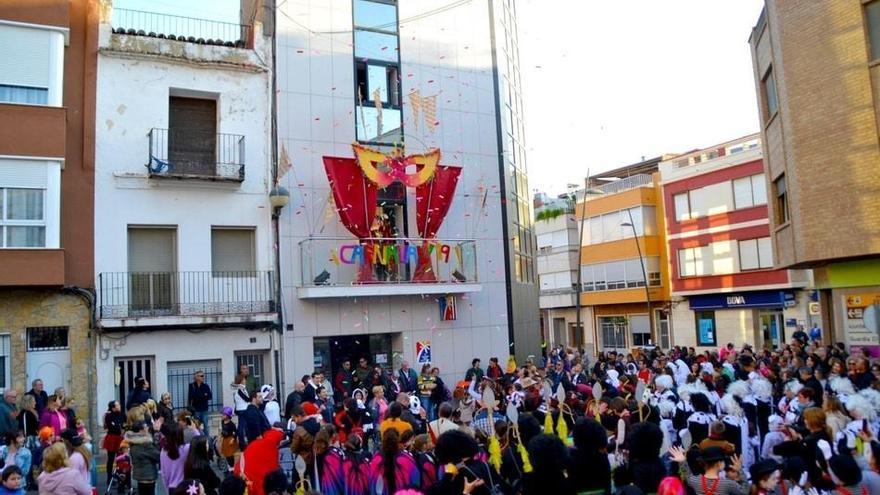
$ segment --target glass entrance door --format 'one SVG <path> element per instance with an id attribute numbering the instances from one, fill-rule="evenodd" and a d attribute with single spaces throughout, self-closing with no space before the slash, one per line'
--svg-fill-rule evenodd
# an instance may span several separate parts
<path id="1" fill-rule="evenodd" d="M 780 347 L 785 341 L 783 321 L 783 316 L 781 311 L 769 310 L 771 311 L 763 311 L 759 312 L 759 319 L 761 331 L 762 345 L 770 344 L 771 348 L 776 349 Z"/>

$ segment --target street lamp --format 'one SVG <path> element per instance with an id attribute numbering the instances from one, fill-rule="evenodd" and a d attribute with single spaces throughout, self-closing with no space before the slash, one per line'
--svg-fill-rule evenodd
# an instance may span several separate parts
<path id="1" fill-rule="evenodd" d="M 581 252 L 583 244 L 584 228 L 584 223 L 587 217 L 586 206 L 587 196 L 596 196 L 603 195 L 604 191 L 597 189 L 589 189 L 589 170 L 587 176 L 584 180 L 584 189 L 582 217 L 579 226 L 577 267 L 576 304 L 576 328 L 578 332 L 582 332 L 581 305 L 582 281 L 581 256 Z M 594 350 L 596 355 L 598 355 L 598 341 L 594 334 Z M 576 191 L 575 193 L 575 206 L 577 202 Z"/>
<path id="2" fill-rule="evenodd" d="M 645 286 L 645 292 L 648 315 L 649 331 L 653 340 L 652 313 L 648 279 L 645 264 L 640 247 L 638 237 L 632 216 L 631 209 L 627 208 L 627 212 L 629 217 L 629 222 L 620 223 L 622 227 L 628 227 L 632 228 L 634 239 L 636 243 L 637 249 Z"/>

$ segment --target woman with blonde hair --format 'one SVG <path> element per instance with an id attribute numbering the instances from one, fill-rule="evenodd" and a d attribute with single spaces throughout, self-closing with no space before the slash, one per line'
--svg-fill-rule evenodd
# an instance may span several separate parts
<path id="1" fill-rule="evenodd" d="M 827 417 L 825 411 L 817 407 L 809 407 L 803 413 L 804 424 L 809 432 L 804 436 L 790 428 L 786 428 L 785 433 L 789 440 L 779 445 L 774 449 L 774 453 L 785 458 L 792 457 L 801 457 L 808 467 L 807 471 L 811 484 L 819 490 L 833 490 L 834 483 L 824 477 L 824 472 L 827 466 L 823 451 L 831 452 L 832 439 L 830 429 L 827 425 Z"/>
<path id="2" fill-rule="evenodd" d="M 825 412 L 827 420 L 827 424 L 831 431 L 831 437 L 835 438 L 838 433 L 844 429 L 850 421 L 844 410 L 840 400 L 837 396 L 830 395 L 826 395 L 822 407 Z"/>
<path id="3" fill-rule="evenodd" d="M 161 394 L 159 403 L 156 406 L 156 413 L 158 417 L 163 419 L 164 423 L 169 423 L 174 420 L 173 405 L 172 397 L 170 393 L 166 392 Z"/>
<path id="4" fill-rule="evenodd" d="M 68 427 L 68 418 L 59 410 L 60 404 L 59 397 L 53 394 L 49 396 L 46 407 L 41 416 L 40 421 L 40 427 L 48 426 L 52 428 L 56 436 L 62 431 Z"/>
<path id="5" fill-rule="evenodd" d="M 38 478 L 39 495 L 89 495 L 93 492 L 91 486 L 81 477 L 79 473 L 70 467 L 67 451 L 64 443 L 55 443 L 44 450 L 42 466 L 43 471 Z"/>
<path id="6" fill-rule="evenodd" d="M 26 437 L 26 444 L 30 447 L 36 446 L 36 439 L 39 430 L 40 424 L 39 416 L 36 407 L 36 398 L 32 395 L 26 394 L 21 397 L 19 404 L 20 413 L 18 419 L 19 427 Z"/>

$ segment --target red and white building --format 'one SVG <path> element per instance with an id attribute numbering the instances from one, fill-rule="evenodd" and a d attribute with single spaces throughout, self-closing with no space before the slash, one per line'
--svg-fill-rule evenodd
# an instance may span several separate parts
<path id="1" fill-rule="evenodd" d="M 738 347 L 746 343 L 759 347 L 791 340 L 791 336 L 800 326 L 808 331 L 811 325 L 810 304 L 814 291 L 803 290 L 811 285 L 810 271 L 775 269 L 767 206 L 767 184 L 762 162 L 762 149 L 759 133 L 736 140 L 669 158 L 660 164 L 666 219 L 668 257 L 671 267 L 673 344 L 697 347 L 719 347 L 731 341 Z"/>

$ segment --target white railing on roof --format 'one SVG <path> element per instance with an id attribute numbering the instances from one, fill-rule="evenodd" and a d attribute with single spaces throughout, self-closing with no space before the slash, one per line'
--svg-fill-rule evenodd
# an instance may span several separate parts
<path id="1" fill-rule="evenodd" d="M 714 147 L 693 152 L 673 159 L 672 162 L 674 168 L 681 168 L 702 163 L 722 157 L 736 154 L 755 149 L 761 146 L 761 138 L 753 135 L 733 141 Z"/>
<path id="2" fill-rule="evenodd" d="M 653 177 L 649 174 L 639 174 L 624 178 L 595 187 L 590 190 L 600 192 L 603 194 L 593 194 L 587 195 L 587 201 L 601 197 L 604 195 L 616 193 L 640 187 L 653 187 Z M 584 190 L 582 189 L 577 192 L 578 202 L 583 201 L 584 195 Z"/>

